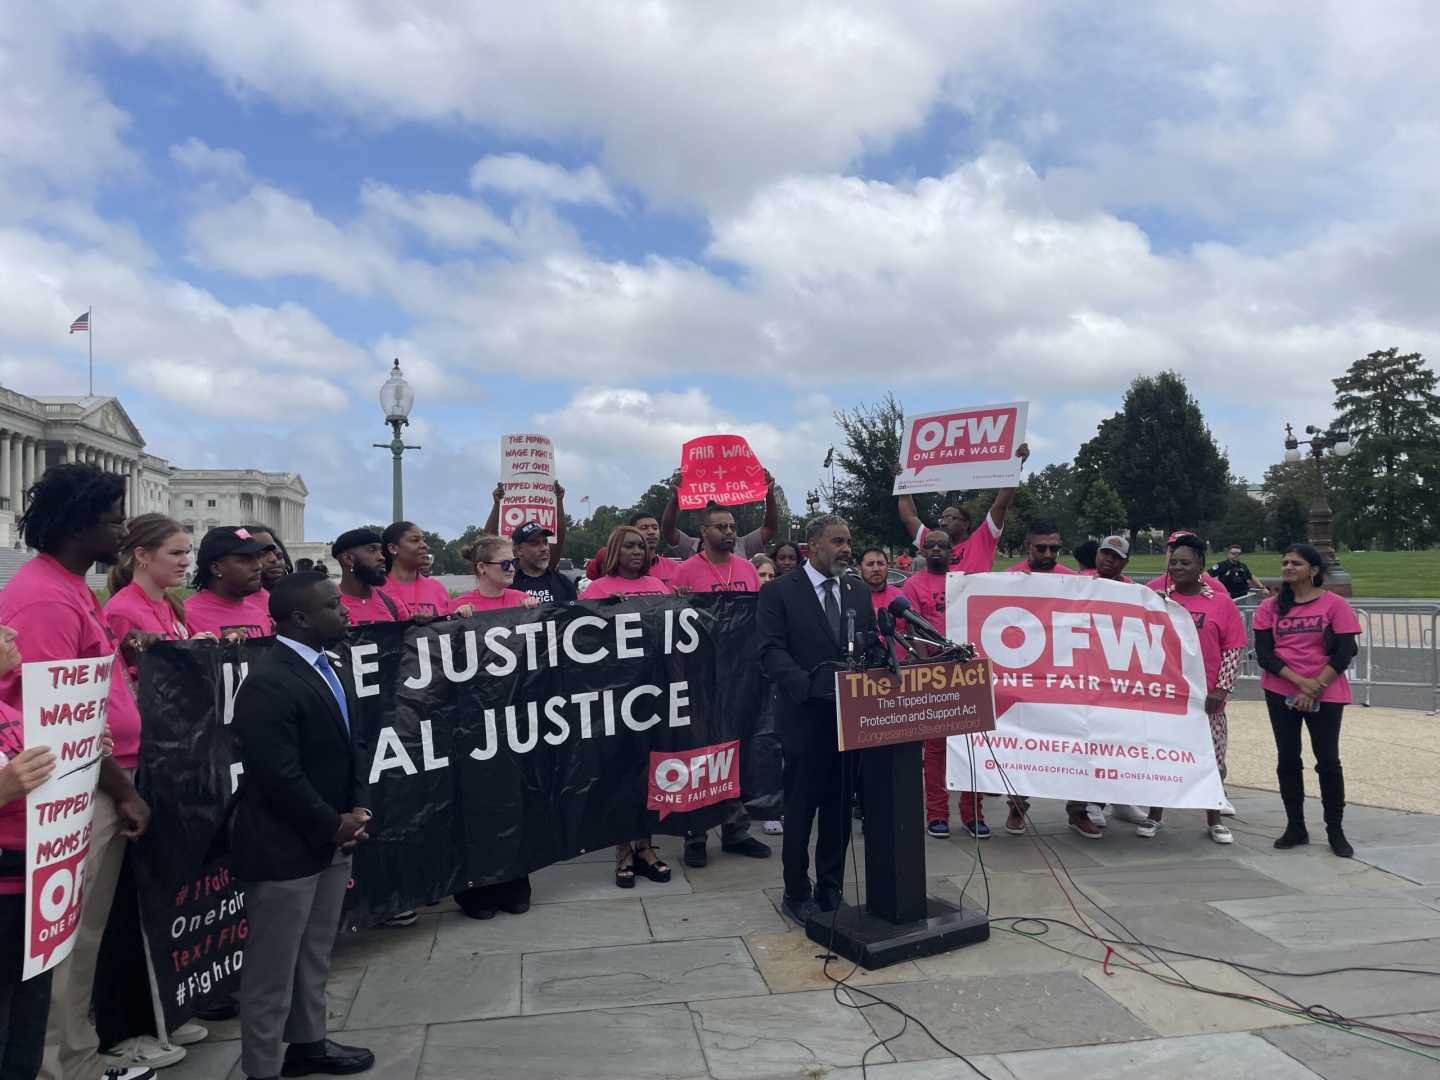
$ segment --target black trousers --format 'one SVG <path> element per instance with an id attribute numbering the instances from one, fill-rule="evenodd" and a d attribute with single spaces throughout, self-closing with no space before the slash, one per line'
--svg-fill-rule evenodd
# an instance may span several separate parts
<path id="1" fill-rule="evenodd" d="M 0 894 L 0 1080 L 34 1080 L 41 1068 L 50 1002 L 52 970 L 22 982 L 25 923 L 24 894 Z"/>
<path id="2" fill-rule="evenodd" d="M 833 746 L 785 754 L 783 768 L 785 804 L 782 857 L 786 895 L 797 902 L 811 896 L 809 847 L 812 825 L 818 815 L 818 830 L 815 855 L 815 883 L 818 888 L 840 890 L 843 883 L 843 868 L 851 827 L 851 796 L 854 788 L 849 755 L 842 754 Z"/>
<path id="3" fill-rule="evenodd" d="M 466 911 L 491 909 L 496 911 L 508 904 L 529 903 L 531 899 L 531 886 L 529 877 L 526 875 L 518 879 L 486 885 L 469 887 L 454 894 L 454 898 L 461 908 Z"/>
<path id="4" fill-rule="evenodd" d="M 1326 824 L 1340 824 L 1345 801 L 1343 772 L 1338 746 L 1344 706 L 1340 703 L 1322 702 L 1316 713 L 1299 713 L 1285 705 L 1284 696 L 1267 690 L 1266 701 L 1277 751 L 1276 773 L 1282 799 L 1294 819 L 1303 820 L 1304 778 L 1301 751 L 1301 727 L 1308 728 Z"/>

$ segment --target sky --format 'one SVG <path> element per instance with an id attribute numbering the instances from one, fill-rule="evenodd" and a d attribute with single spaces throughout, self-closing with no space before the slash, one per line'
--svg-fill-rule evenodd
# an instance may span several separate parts
<path id="1" fill-rule="evenodd" d="M 676 467 L 684 440 L 715 432 L 744 434 L 798 507 L 837 435 L 833 414 L 893 392 L 909 412 L 1028 399 L 1031 468 L 1070 460 L 1139 373 L 1182 372 L 1237 474 L 1256 482 L 1282 454 L 1283 425 L 1328 422 L 1333 378 L 1374 348 L 1437 354 L 1440 317 L 1433 290 L 1440 253 L 1440 12 L 1419 0 L 1370 5 L 1217 0 L 1207 5 L 979 0 L 690 4 L 532 0 L 524 5 L 318 0 L 149 0 L 144 4 L 10 2 L 0 23 L 0 384 L 31 394 L 84 393 L 87 342 L 67 326 L 93 306 L 96 392 L 118 396 L 155 453 L 183 467 L 241 466 L 300 472 L 308 485 L 307 540 L 390 516 L 390 462 L 377 391 L 397 356 L 416 393 L 406 464 L 406 516 L 448 536 L 486 516 L 504 432 L 550 434 L 570 511 L 629 502 Z"/>

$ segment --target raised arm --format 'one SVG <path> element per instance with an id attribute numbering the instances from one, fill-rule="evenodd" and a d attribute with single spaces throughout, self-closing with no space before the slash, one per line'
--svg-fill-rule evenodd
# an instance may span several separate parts
<path id="1" fill-rule="evenodd" d="M 501 503 L 504 496 L 504 484 L 498 482 L 493 492 L 493 499 L 491 511 L 484 524 L 482 531 L 487 534 L 497 534 L 499 530 Z"/>
<path id="2" fill-rule="evenodd" d="M 989 512 L 991 518 L 997 531 L 1003 531 L 1006 515 L 1015 492 L 1014 488 L 999 489 Z M 1017 455 L 1020 459 L 1023 466 L 1030 455 L 1028 444 L 1022 443 L 1017 449 Z"/>
<path id="3" fill-rule="evenodd" d="M 908 494 L 901 494 L 897 501 L 899 515 L 906 530 L 907 536 L 913 539 L 920 531 L 922 526 L 913 497 Z M 895 475 L 899 476 L 903 470 L 901 466 L 897 464 L 895 468 Z"/>
<path id="4" fill-rule="evenodd" d="M 680 483 L 680 475 L 677 471 L 670 479 L 670 497 L 662 513 L 660 521 L 661 538 L 671 547 L 681 546 L 681 537 L 685 535 L 679 531 L 676 523 L 678 514 L 678 487 Z"/>
<path id="5" fill-rule="evenodd" d="M 556 527 L 554 541 L 551 546 L 550 553 L 549 569 L 554 569 L 561 559 L 566 533 L 566 516 L 564 510 L 564 501 L 565 489 L 557 480 L 554 484 L 554 492 L 556 500 Z"/>
<path id="6" fill-rule="evenodd" d="M 778 533 L 778 510 L 775 492 L 775 479 L 768 469 L 763 473 L 766 484 L 765 511 L 760 531 L 761 533 L 762 547 L 768 547 L 770 540 Z"/>

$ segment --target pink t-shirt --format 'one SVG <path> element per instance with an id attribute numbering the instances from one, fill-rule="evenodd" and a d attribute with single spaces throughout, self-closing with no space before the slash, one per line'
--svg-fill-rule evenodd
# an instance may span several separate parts
<path id="1" fill-rule="evenodd" d="M 386 622 L 399 622 L 408 621 L 412 615 L 403 601 L 390 595 L 389 599 L 396 609 L 392 612 L 381 589 L 372 589 L 371 594 L 368 598 L 355 597 L 341 592 L 341 600 L 349 614 L 351 625 L 361 625 Z"/>
<path id="2" fill-rule="evenodd" d="M 0 806 L 0 850 L 24 852 L 26 835 L 26 798 L 18 797 Z M 21 712 L 0 701 L 0 768 L 24 750 L 24 727 Z M 0 873 L 0 895 L 15 895 L 24 893 L 24 873 L 18 871 L 14 874 Z"/>
<path id="3" fill-rule="evenodd" d="M 648 575 L 668 585 L 672 582 L 676 573 L 682 564 L 679 560 L 664 556 L 657 556 L 648 571 Z"/>
<path id="4" fill-rule="evenodd" d="M 951 548 L 951 565 L 953 569 L 967 573 L 991 572 L 1002 531 L 988 512 L 980 528 L 973 530 L 966 540 Z M 915 546 L 923 552 L 923 541 L 926 534 L 936 530 L 922 524 L 915 537 Z"/>
<path id="5" fill-rule="evenodd" d="M 946 599 L 947 575 L 934 573 L 928 570 L 922 570 L 909 577 L 900 592 L 908 599 L 919 614 L 943 634 L 946 630 Z"/>
<path id="6" fill-rule="evenodd" d="M 1079 572 L 1078 576 L 1095 577 L 1099 577 L 1098 570 L 1094 569 L 1086 569 Z M 1134 580 L 1123 574 L 1117 578 L 1105 580 L 1114 580 L 1123 583 L 1134 583 Z"/>
<path id="7" fill-rule="evenodd" d="M 873 609 L 877 615 L 881 610 L 888 609 L 889 604 L 895 599 L 903 595 L 902 591 L 893 585 L 887 583 L 885 587 L 879 591 L 870 590 L 870 597 Z M 896 656 L 904 658 L 904 649 L 897 641 L 894 645 L 894 649 Z M 897 621 L 897 630 L 901 633 L 905 633 L 906 629 L 903 619 Z"/>
<path id="8" fill-rule="evenodd" d="M 268 609 L 268 594 L 263 589 L 236 601 L 231 601 L 209 590 L 202 590 L 195 593 L 185 601 L 186 624 L 192 635 L 208 632 L 220 636 L 231 630 L 243 629 L 249 639 L 273 635 L 273 626 Z"/>
<path id="9" fill-rule="evenodd" d="M 1197 631 L 1204 665 L 1207 691 L 1216 687 L 1223 651 L 1243 648 L 1247 645 L 1248 639 L 1242 618 L 1236 605 L 1224 589 L 1212 590 L 1212 595 L 1208 598 L 1201 593 L 1186 596 L 1173 591 L 1168 598 L 1183 607 L 1190 613 Z"/>
<path id="10" fill-rule="evenodd" d="M 453 600 L 454 608 L 470 604 L 476 612 L 505 609 L 523 606 L 529 595 L 523 590 L 506 589 L 499 597 L 485 596 L 476 589 Z"/>
<path id="11" fill-rule="evenodd" d="M 1080 576 L 1077 571 L 1061 563 L 1057 562 L 1050 571 L 1036 571 L 1031 568 L 1027 558 L 1007 568 L 1005 572 L 1036 573 L 1051 573 L 1062 576 Z"/>
<path id="12" fill-rule="evenodd" d="M 1279 614 L 1277 597 L 1267 597 L 1257 608 L 1253 621 L 1254 630 L 1273 630 L 1276 655 L 1297 674 L 1311 678 L 1316 678 L 1328 663 L 1326 630 L 1334 634 L 1360 633 L 1362 628 L 1353 610 L 1343 598 L 1331 592 L 1325 591 L 1310 602 L 1295 604 L 1286 615 Z M 1327 702 L 1350 703 L 1352 699 L 1347 676 L 1342 672 L 1325 690 L 1319 700 Z M 1295 693 L 1295 686 L 1281 676 L 1265 672 L 1261 681 L 1262 689 L 1288 696 Z"/>
<path id="13" fill-rule="evenodd" d="M 104 607 L 104 615 L 118 642 L 132 629 L 141 633 L 156 634 L 170 641 L 186 640 L 190 636 L 186 625 L 176 615 L 168 600 L 153 601 L 140 585 L 132 581 L 109 598 Z"/>
<path id="14" fill-rule="evenodd" d="M 404 582 L 391 578 L 382 589 L 389 596 L 414 614 L 431 615 L 442 618 L 451 613 L 451 598 L 448 590 L 440 581 L 418 575 L 414 581 Z"/>
<path id="15" fill-rule="evenodd" d="M 25 563 L 0 593 L 0 623 L 14 629 L 24 661 L 61 660 L 115 656 L 119 643 L 104 616 L 102 608 L 82 576 L 73 574 L 49 555 L 41 554 Z M 128 679 L 112 677 L 107 706 L 108 721 L 115 744 L 114 759 L 122 768 L 133 769 L 138 765 L 140 741 L 140 716 Z M 0 678 L 0 701 L 23 714 L 20 667 Z M 116 666 L 123 673 L 123 663 Z"/>
<path id="16" fill-rule="evenodd" d="M 621 595 L 669 595 L 673 590 L 659 578 L 647 575 L 637 579 L 627 579 L 617 575 L 609 575 L 597 579 L 591 582 L 582 595 L 583 600 L 596 600 Z"/>
<path id="17" fill-rule="evenodd" d="M 718 566 L 709 562 L 702 553 L 685 560 L 675 571 L 669 584 L 676 590 L 687 587 L 695 593 L 720 592 L 758 592 L 760 584 L 757 571 L 751 563 L 737 555 L 732 555 L 726 566 Z"/>

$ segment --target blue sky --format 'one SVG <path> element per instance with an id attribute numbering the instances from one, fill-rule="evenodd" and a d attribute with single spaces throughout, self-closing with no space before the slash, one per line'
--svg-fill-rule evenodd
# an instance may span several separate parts
<path id="1" fill-rule="evenodd" d="M 1385 18 L 1340 2 L 1311 5 L 1302 24 L 1287 4 L 1114 5 L 1034 2 L 648 5 L 540 3 L 485 12 L 464 4 L 247 3 L 108 5 L 84 0 L 70 5 L 21 4 L 0 37 L 0 383 L 34 394 L 83 390 L 85 340 L 64 333 L 73 314 L 94 305 L 99 389 L 119 395 L 155 452 L 185 466 L 244 465 L 301 471 L 310 487 L 309 540 L 388 514 L 388 464 L 375 392 L 398 355 L 418 394 L 407 469 L 408 515 L 448 534 L 485 516 L 501 432 L 539 430 L 554 437 L 570 501 L 625 502 L 672 468 L 684 439 L 717 430 L 744 433 L 798 504 L 835 436 L 832 413 L 893 391 L 910 410 L 1028 398 L 1035 466 L 1070 458 L 1139 372 L 1182 370 L 1237 471 L 1256 480 L 1279 455 L 1282 424 L 1328 420 L 1331 379 L 1364 352 L 1393 345 L 1434 354 L 1438 317 L 1430 296 L 1440 236 L 1435 209 L 1440 18 L 1421 2 L 1386 4 Z"/>

